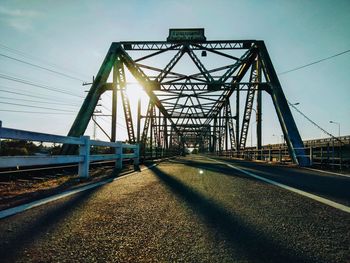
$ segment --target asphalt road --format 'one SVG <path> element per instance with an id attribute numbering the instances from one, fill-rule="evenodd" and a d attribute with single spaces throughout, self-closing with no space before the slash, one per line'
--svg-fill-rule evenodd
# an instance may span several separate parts
<path id="1" fill-rule="evenodd" d="M 153 168 L 124 178 L 95 189 L 76 194 L 1 220 L 0 225 L 0 262 L 6 262 L 328 262 L 350 262 L 350 214 L 309 198 L 259 180 L 233 168 L 202 156 L 194 155 L 164 162 Z M 349 205 L 350 178 L 328 175 L 296 168 L 283 167 L 229 160 L 224 161 L 235 167 L 311 193 L 345 205 Z"/>

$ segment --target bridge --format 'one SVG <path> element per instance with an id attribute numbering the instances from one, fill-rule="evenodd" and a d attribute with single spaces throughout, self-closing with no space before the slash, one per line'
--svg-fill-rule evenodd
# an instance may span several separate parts
<path id="1" fill-rule="evenodd" d="M 349 136 L 335 136 L 320 128 L 327 135 L 327 139 L 303 141 L 291 112 L 295 106 L 287 100 L 265 44 L 263 40 L 207 40 L 203 28 L 170 29 L 167 41 L 125 41 L 112 43 L 98 72 L 91 83 L 83 83 L 90 88 L 66 137 L 11 128 L 0 122 L 0 136 L 2 148 L 16 141 L 31 142 L 47 151 L 28 156 L 3 154 L 0 158 L 2 196 L 0 216 L 0 251 L 2 262 L 53 262 L 60 261 L 147 262 L 347 262 L 349 258 L 350 175 L 343 171 L 349 167 Z M 284 139 L 278 144 L 262 145 L 263 124 L 263 98 L 272 102 Z M 85 135 L 89 124 L 102 131 L 110 141 L 104 141 Z M 103 95 L 108 95 L 111 100 L 111 114 L 105 115 L 99 109 Z M 117 141 L 117 126 L 124 119 L 128 139 Z M 249 129 L 256 123 L 256 146 L 248 146 Z M 140 85 L 148 98 L 140 98 L 134 106 L 131 97 L 142 91 L 132 88 Z M 110 131 L 106 130 L 99 122 L 99 117 L 109 117 Z M 256 117 L 255 123 L 250 119 L 254 110 Z M 141 103 L 146 102 L 147 109 L 143 111 Z M 63 184 L 61 175 L 68 171 Z M 15 187 L 24 182 L 28 185 L 21 187 Z M 122 109 L 123 116 L 118 115 L 118 109 Z M 28 190 L 32 185 L 35 190 Z"/>

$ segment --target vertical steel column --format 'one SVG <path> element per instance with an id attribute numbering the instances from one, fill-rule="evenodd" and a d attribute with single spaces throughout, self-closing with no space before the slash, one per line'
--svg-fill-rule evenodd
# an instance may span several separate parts
<path id="1" fill-rule="evenodd" d="M 220 110 L 219 115 L 219 128 L 218 126 L 219 130 L 218 128 L 219 141 L 218 145 L 219 155 L 221 154 L 222 150 L 222 141 L 223 139 L 221 135 L 223 134 L 221 134 L 222 132 L 222 115 Z"/>
<path id="2" fill-rule="evenodd" d="M 162 152 L 161 135 L 161 113 L 158 109 L 158 121 L 157 138 L 158 142 L 157 144 L 157 148 L 158 156 L 160 156 L 161 158 Z"/>
<path id="3" fill-rule="evenodd" d="M 155 106 L 152 106 L 149 118 L 150 118 L 150 156 L 151 160 L 153 156 L 153 125 L 154 127 L 153 120 L 153 107 Z"/>
<path id="4" fill-rule="evenodd" d="M 167 153 L 168 151 L 169 146 L 168 141 L 168 133 L 167 128 L 168 130 L 167 124 L 167 120 L 165 116 L 164 118 L 164 122 L 163 120 L 164 126 L 164 147 Z"/>
<path id="5" fill-rule="evenodd" d="M 240 94 L 239 85 L 236 90 L 236 117 L 235 115 L 236 123 L 236 148 L 237 156 L 240 150 L 240 142 L 239 144 L 240 139 L 239 137 L 240 131 L 239 133 L 240 127 L 239 128 L 240 122 Z"/>
<path id="6" fill-rule="evenodd" d="M 113 81 L 112 100 L 112 107 L 111 126 L 111 142 L 115 142 L 116 140 L 117 112 L 117 106 L 118 80 L 118 72 L 117 67 L 118 67 L 117 63 L 121 63 L 120 61 L 116 60 L 114 64 L 113 71 Z"/>
<path id="7" fill-rule="evenodd" d="M 137 143 L 140 144 L 140 138 L 141 122 L 141 98 L 138 99 L 137 112 Z"/>
<path id="8" fill-rule="evenodd" d="M 256 129 L 257 143 L 256 148 L 258 153 L 257 155 L 257 159 L 260 160 L 262 159 L 260 151 L 262 148 L 262 89 L 261 84 L 258 84 L 257 87 L 257 96 L 256 103 L 257 101 L 256 112 Z M 261 83 L 262 79 L 262 69 L 259 57 L 257 57 L 258 66 L 257 67 L 257 79 L 259 83 Z"/>
<path id="9" fill-rule="evenodd" d="M 169 146 L 170 154 L 172 155 L 174 154 L 173 149 L 173 134 L 172 125 L 170 125 L 170 129 L 169 142 Z"/>
<path id="10" fill-rule="evenodd" d="M 212 152 L 214 152 L 215 154 L 216 150 L 216 145 L 217 137 L 216 139 L 217 133 L 217 117 L 214 118 L 213 129 L 213 137 L 212 148 Z"/>
<path id="11" fill-rule="evenodd" d="M 257 140 L 257 144 L 256 148 L 257 150 L 261 150 L 262 146 L 262 94 L 261 85 L 258 85 L 257 96 L 256 116 L 256 126 Z"/>
<path id="12" fill-rule="evenodd" d="M 224 112 L 225 112 L 225 142 L 226 147 L 225 149 L 227 155 L 228 149 L 228 115 L 229 117 L 228 111 L 228 107 L 229 99 L 227 99 Z"/>
<path id="13" fill-rule="evenodd" d="M 141 137 L 141 145 L 142 153 L 145 159 L 146 155 L 147 145 L 147 141 L 149 129 L 151 118 L 150 120 L 151 113 L 153 109 L 153 105 L 150 101 L 148 104 L 147 111 L 145 118 L 143 130 Z"/>

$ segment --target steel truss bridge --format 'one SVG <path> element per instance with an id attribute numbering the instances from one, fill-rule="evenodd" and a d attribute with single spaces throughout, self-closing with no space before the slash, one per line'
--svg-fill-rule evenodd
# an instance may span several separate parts
<path id="1" fill-rule="evenodd" d="M 111 141 L 116 141 L 117 105 L 117 95 L 121 95 L 129 143 L 140 143 L 142 152 L 153 147 L 181 151 L 186 147 L 198 148 L 202 152 L 218 152 L 230 150 L 237 154 L 246 148 L 248 131 L 254 103 L 256 103 L 257 149 L 262 148 L 262 93 L 270 94 L 292 160 L 302 166 L 307 166 L 309 161 L 304 152 L 302 141 L 267 49 L 264 42 L 260 40 L 227 40 L 207 41 L 204 34 L 204 29 L 197 29 L 203 34 L 198 37 L 192 35 L 186 36 L 187 31 L 196 32 L 196 29 L 178 29 L 177 38 L 171 35 L 176 29 L 171 29 L 167 41 L 125 41 L 112 43 L 72 126 L 68 135 L 77 137 L 83 135 L 92 117 L 101 95 L 108 91 L 112 92 Z M 150 98 L 146 114 L 142 115 L 139 104 L 136 125 L 131 113 L 131 106 L 126 91 L 128 71 L 137 80 Z M 75 150 L 74 146 L 64 145 L 62 150 L 64 154 L 70 154 Z M 242 112 L 241 103 L 245 107 Z M 143 117 L 143 127 L 140 126 Z"/>

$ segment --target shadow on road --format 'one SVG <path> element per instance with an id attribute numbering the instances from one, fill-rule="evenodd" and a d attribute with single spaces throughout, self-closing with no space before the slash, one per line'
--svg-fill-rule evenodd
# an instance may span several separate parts
<path id="1" fill-rule="evenodd" d="M 25 215 L 17 215 L 20 216 L 27 216 L 19 221 L 23 223 L 16 225 L 13 229 L 9 229 L 9 233 L 1 233 L 0 250 L 1 262 L 16 262 L 16 259 L 26 246 L 28 246 L 37 240 L 41 238 L 61 221 L 65 218 L 69 217 L 76 208 L 87 202 L 91 198 L 93 194 L 101 189 L 101 187 L 99 187 L 76 194 L 69 200 L 50 207 L 46 211 L 40 212 L 41 214 L 36 221 L 31 220 L 31 217 L 27 215 L 33 211 L 27 211 Z M 15 220 L 18 222 L 13 216 L 5 220 Z"/>
<path id="2" fill-rule="evenodd" d="M 249 225 L 240 218 L 213 201 L 189 187 L 174 177 L 164 172 L 157 167 L 151 169 L 156 176 L 175 194 L 188 204 L 191 209 L 205 222 L 209 231 L 215 231 L 225 239 L 233 249 L 239 253 L 242 257 L 250 262 L 315 262 L 305 256 L 297 255 L 295 251 L 274 240 L 258 229 L 254 229 L 254 226 Z"/>
<path id="3" fill-rule="evenodd" d="M 350 204 L 350 193 L 349 189 L 350 185 L 350 181 L 347 177 L 321 175 L 314 171 L 303 170 L 295 167 L 285 167 L 275 166 L 252 162 L 246 161 L 241 161 L 226 159 L 222 161 L 231 163 L 234 165 L 239 165 L 238 167 L 248 171 L 276 181 L 298 189 L 338 201 L 346 204 Z M 217 158 L 219 161 L 223 159 Z M 232 168 L 231 173 L 232 175 Z"/>
<path id="4" fill-rule="evenodd" d="M 203 162 L 203 159 L 200 159 L 200 161 L 195 161 L 186 159 L 182 159 L 180 160 L 173 160 L 168 162 L 170 162 L 188 166 L 191 167 L 213 172 L 215 173 L 219 173 L 227 176 L 231 176 L 239 178 L 244 178 L 245 180 L 249 180 L 257 182 L 261 182 L 260 181 L 252 177 L 245 175 L 244 174 L 234 170 L 224 164 L 216 163 L 209 163 Z"/>

